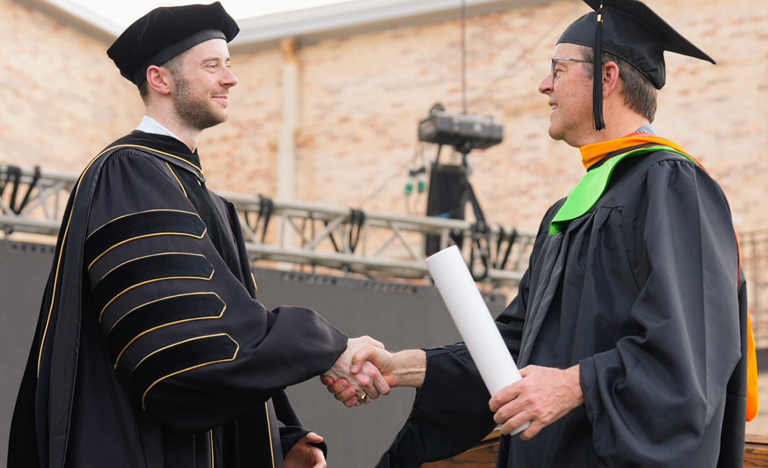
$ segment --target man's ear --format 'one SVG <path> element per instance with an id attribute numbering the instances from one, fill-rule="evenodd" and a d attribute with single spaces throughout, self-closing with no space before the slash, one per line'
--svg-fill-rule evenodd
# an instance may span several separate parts
<path id="1" fill-rule="evenodd" d="M 171 93 L 173 82 L 172 75 L 168 69 L 154 65 L 148 67 L 146 74 L 147 85 L 161 95 L 167 95 Z"/>
<path id="2" fill-rule="evenodd" d="M 609 61 L 603 64 L 603 94 L 605 99 L 618 89 L 619 77 L 619 68 L 617 62 Z"/>

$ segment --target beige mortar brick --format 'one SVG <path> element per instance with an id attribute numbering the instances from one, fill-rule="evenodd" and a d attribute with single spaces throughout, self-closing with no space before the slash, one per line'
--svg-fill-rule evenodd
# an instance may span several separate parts
<path id="1" fill-rule="evenodd" d="M 366 190 L 410 162 L 417 124 L 434 102 L 443 101 L 452 112 L 460 109 L 457 19 L 419 26 L 388 30 L 302 46 L 299 50 L 301 101 L 297 154 L 296 192 L 301 199 L 338 204 L 355 203 L 367 195 Z M 768 145 L 768 88 L 753 77 L 765 75 L 767 13 L 764 0 L 685 2 L 678 0 L 648 3 L 721 63 L 718 67 L 668 53 L 669 84 L 660 95 L 659 131 L 700 156 L 730 195 L 740 229 L 767 227 L 759 214 L 767 203 L 761 147 Z M 588 10 L 571 2 L 555 2 L 468 19 L 468 95 L 472 111 L 496 116 L 506 124 L 507 139 L 502 145 L 471 155 L 475 171 L 472 180 L 492 222 L 535 228 L 543 211 L 566 192 L 583 174 L 577 150 L 549 140 L 546 131 L 549 109 L 535 88 L 546 73 L 555 40 L 568 23 Z M 82 166 L 102 146 L 133 128 L 143 112 L 134 87 L 120 77 L 103 52 L 107 45 L 55 23 L 51 18 L 7 0 L 0 0 L 6 29 L 16 36 L 34 39 L 21 42 L 25 64 L 1 67 L 4 125 L 0 135 L 8 160 L 64 167 Z M 250 193 L 275 194 L 277 139 L 282 121 L 282 54 L 277 49 L 234 55 L 233 68 L 241 81 L 232 91 L 231 121 L 205 132 L 200 148 L 211 188 Z M 402 194 L 404 173 L 395 176 L 366 206 L 405 212 Z M 40 69 L 40 75 L 19 88 L 19 67 Z M 13 103 L 23 91 L 29 110 L 15 109 Z M 94 70 L 97 86 L 84 81 L 84 69 Z M 506 74 L 481 101 L 476 100 L 499 75 Z M 66 45 L 70 54 L 52 53 Z M 514 65 L 522 50 L 531 50 Z M 56 155 L 47 150 L 51 144 L 57 147 Z M 751 189 L 743 187 L 747 175 Z M 44 77 L 56 75 L 56 83 Z M 432 160 L 433 148 L 426 150 Z"/>

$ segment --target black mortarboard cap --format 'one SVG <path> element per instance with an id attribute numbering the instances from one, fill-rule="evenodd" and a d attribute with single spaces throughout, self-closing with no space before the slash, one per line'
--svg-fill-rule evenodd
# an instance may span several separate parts
<path id="1" fill-rule="evenodd" d="M 640 72 L 659 90 L 664 86 L 666 77 L 664 50 L 708 61 L 714 64 L 714 60 L 681 35 L 646 5 L 639 0 L 584 0 L 594 11 L 583 16 L 570 25 L 559 39 L 557 43 L 571 43 L 594 48 L 594 77 L 593 102 L 596 130 L 602 130 L 605 126 L 602 115 L 602 83 L 600 79 L 602 67 L 602 52 L 608 52 L 626 61 Z"/>
<path id="2" fill-rule="evenodd" d="M 120 35 L 107 51 L 108 56 L 114 61 L 122 76 L 139 86 L 145 81 L 147 68 L 152 65 L 161 65 L 172 58 L 202 42 L 216 38 L 221 38 L 229 42 L 238 34 L 239 28 L 233 18 L 227 13 L 218 1 L 209 5 L 190 5 L 174 7 L 158 7 L 133 23 Z"/>

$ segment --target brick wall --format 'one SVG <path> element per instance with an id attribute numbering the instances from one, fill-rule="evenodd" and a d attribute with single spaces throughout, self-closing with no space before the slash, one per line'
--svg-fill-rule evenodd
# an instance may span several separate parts
<path id="1" fill-rule="evenodd" d="M 49 15 L 12 0 L 0 0 L 0 87 L 0 162 L 26 166 L 39 165 L 45 168 L 74 171 L 80 171 L 98 151 L 136 125 L 142 114 L 142 104 L 135 87 L 122 78 L 106 55 L 108 44 L 54 20 Z"/>
<path id="2" fill-rule="evenodd" d="M 414 149 L 416 126 L 434 102 L 441 101 L 452 111 L 460 111 L 459 21 L 449 21 L 372 33 L 306 45 L 298 51 L 301 77 L 301 102 L 296 181 L 296 198 L 383 211 L 407 212 L 403 192 L 406 169 Z M 648 3 L 718 61 L 718 66 L 668 53 L 668 85 L 661 93 L 656 126 L 660 133 L 685 147 L 708 167 L 730 196 L 738 229 L 748 231 L 768 227 L 764 214 L 768 197 L 768 158 L 762 157 L 768 142 L 768 83 L 761 78 L 768 70 L 768 3 L 762 0 L 684 2 L 677 0 Z M 468 26 L 468 71 L 470 111 L 492 115 L 504 121 L 506 137 L 504 144 L 470 156 L 475 171 L 472 179 L 482 203 L 493 222 L 535 228 L 543 211 L 572 187 L 583 174 L 578 151 L 547 136 L 549 109 L 536 87 L 546 72 L 555 41 L 564 28 L 588 9 L 580 2 L 566 1 L 470 18 Z M 267 52 L 236 56 L 235 68 L 242 82 L 233 92 L 236 110 L 240 99 L 254 101 L 253 93 L 263 97 L 260 105 L 236 111 L 231 121 L 238 126 L 246 114 L 264 122 L 246 131 L 248 144 L 236 150 L 253 151 L 253 163 L 267 180 L 237 174 L 237 190 L 266 192 L 261 187 L 274 189 L 276 145 L 280 114 L 280 58 Z M 232 134 L 232 142 L 211 141 L 206 150 L 224 155 L 240 138 Z M 251 66 L 261 69 L 254 85 L 246 84 L 253 73 Z M 431 161 L 435 149 L 429 146 L 426 153 Z M 213 133 L 230 135 L 224 126 Z M 423 199 L 416 212 L 424 213 Z M 266 71 L 273 79 L 262 78 Z"/>
<path id="3" fill-rule="evenodd" d="M 403 213 L 407 212 L 402 189 L 415 144 L 416 125 L 435 101 L 444 102 L 450 111 L 460 111 L 459 21 L 448 21 L 376 32 L 304 45 L 298 51 L 300 74 L 300 116 L 297 143 L 296 197 L 300 199 Z M 745 231 L 768 228 L 764 214 L 768 209 L 768 122 L 768 5 L 764 0 L 700 0 L 694 3 L 681 0 L 649 0 L 648 4 L 719 62 L 718 66 L 668 53 L 668 85 L 661 93 L 656 126 L 660 133 L 684 146 L 710 169 L 729 195 L 738 229 Z M 566 194 L 583 173 L 578 151 L 546 136 L 550 108 L 535 88 L 547 72 L 554 42 L 565 27 L 588 9 L 582 2 L 562 1 L 470 18 L 468 26 L 468 93 L 471 112 L 492 115 L 506 123 L 504 144 L 471 154 L 474 186 L 491 222 L 533 228 L 548 205 Z M 132 129 L 143 114 L 136 88 L 121 77 L 104 53 L 108 45 L 12 0 L 0 0 L 0 50 L 5 58 L 0 66 L 0 161 L 75 171 L 111 140 Z M 231 121 L 204 133 L 200 152 L 212 188 L 275 196 L 278 137 L 282 121 L 282 54 L 278 48 L 234 55 L 233 67 L 241 82 L 232 92 Z M 435 148 L 428 147 L 425 154 L 432 160 Z M 424 213 L 423 198 L 415 212 Z"/>

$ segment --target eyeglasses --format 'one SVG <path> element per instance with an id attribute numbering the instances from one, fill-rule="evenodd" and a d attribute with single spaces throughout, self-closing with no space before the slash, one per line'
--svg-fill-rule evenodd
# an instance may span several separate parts
<path id="1" fill-rule="evenodd" d="M 561 61 L 581 63 L 591 63 L 591 61 L 582 59 L 569 58 L 561 57 L 551 57 L 551 73 L 553 84 L 556 78 L 555 71 L 556 62 Z"/>

